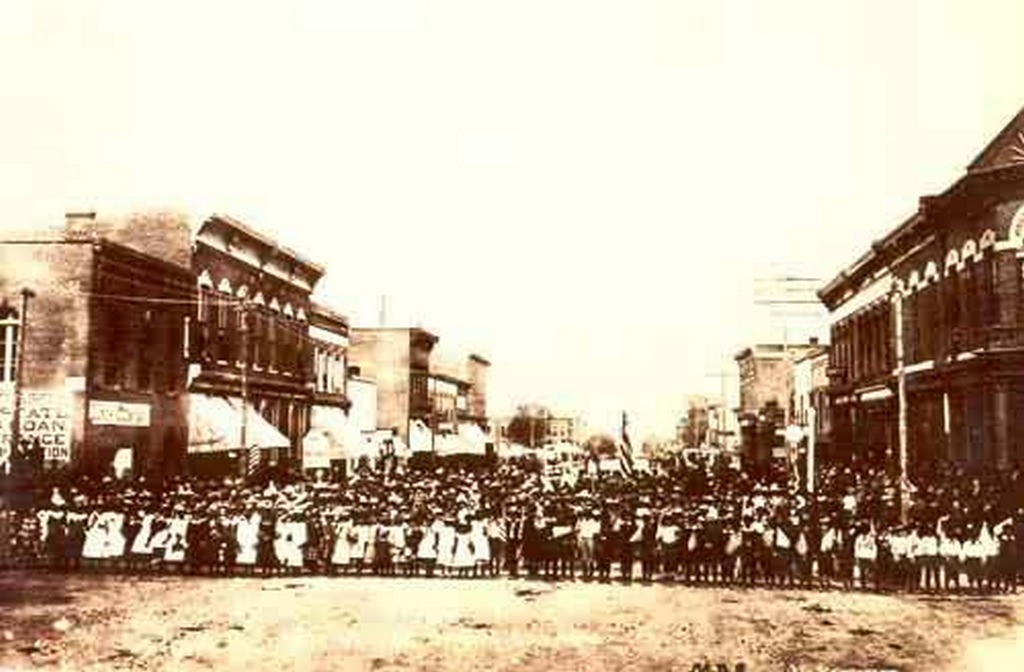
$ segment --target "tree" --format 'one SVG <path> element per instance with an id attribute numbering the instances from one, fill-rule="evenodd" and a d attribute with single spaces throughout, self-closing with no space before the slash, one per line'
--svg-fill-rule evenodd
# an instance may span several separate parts
<path id="1" fill-rule="evenodd" d="M 506 431 L 506 439 L 511 442 L 534 447 L 545 445 L 548 441 L 548 419 L 552 413 L 545 407 L 534 403 L 518 406 L 516 413 L 510 421 Z"/>
<path id="2" fill-rule="evenodd" d="M 617 455 L 616 441 L 613 437 L 607 434 L 599 433 L 590 436 L 584 443 L 584 447 L 590 456 L 599 458 L 606 457 L 611 458 Z"/>

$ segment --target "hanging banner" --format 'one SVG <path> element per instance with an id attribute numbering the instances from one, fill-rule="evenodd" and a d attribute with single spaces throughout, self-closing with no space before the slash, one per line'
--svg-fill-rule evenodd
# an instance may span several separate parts
<path id="1" fill-rule="evenodd" d="M 46 460 L 66 462 L 70 460 L 72 395 L 64 390 L 24 390 L 21 396 L 20 421 L 21 429 L 20 438 L 33 446 L 37 441 L 44 448 Z M 8 463 L 10 457 L 11 439 L 11 422 L 13 411 L 13 389 L 0 390 L 0 465 Z"/>

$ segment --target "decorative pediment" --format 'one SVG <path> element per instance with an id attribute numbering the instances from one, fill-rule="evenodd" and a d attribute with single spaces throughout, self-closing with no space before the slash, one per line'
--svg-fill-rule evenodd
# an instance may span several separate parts
<path id="1" fill-rule="evenodd" d="M 947 273 L 951 268 L 955 268 L 959 262 L 959 254 L 957 249 L 951 249 L 947 254 L 945 262 L 945 266 Z"/>
<path id="2" fill-rule="evenodd" d="M 290 303 L 286 303 L 283 309 L 283 314 L 288 317 L 294 317 L 294 309 Z"/>
<path id="3" fill-rule="evenodd" d="M 1010 123 L 994 138 L 969 167 L 970 172 L 1017 165 L 1024 165 L 1024 109 L 1022 109 Z"/>
<path id="4" fill-rule="evenodd" d="M 303 308 L 300 307 L 296 314 L 296 319 L 303 322 L 307 321 L 307 316 Z"/>
<path id="5" fill-rule="evenodd" d="M 964 262 L 972 261 L 977 254 L 977 245 L 973 239 L 968 239 L 964 244 L 962 248 L 961 256 Z"/>
<path id="6" fill-rule="evenodd" d="M 983 233 L 979 241 L 979 250 L 984 251 L 994 246 L 996 239 L 996 233 L 991 229 L 986 229 Z"/>
<path id="7" fill-rule="evenodd" d="M 252 300 L 254 304 L 261 306 L 265 306 L 265 300 L 262 292 L 257 292 L 257 293 Z"/>
<path id="8" fill-rule="evenodd" d="M 269 306 L 270 309 L 276 312 L 280 312 L 281 308 L 278 301 L 275 297 L 270 300 Z"/>
<path id="9" fill-rule="evenodd" d="M 227 278 L 223 278 L 219 284 L 218 283 L 217 290 L 220 292 L 228 294 L 232 294 L 232 287 L 230 282 Z"/>
<path id="10" fill-rule="evenodd" d="M 237 293 L 237 298 L 241 299 L 245 299 L 248 295 L 248 287 L 245 285 L 243 285 L 238 288 Z"/>
<path id="11" fill-rule="evenodd" d="M 197 282 L 198 286 L 212 289 L 214 285 L 212 278 L 208 270 L 203 270 L 199 276 Z"/>

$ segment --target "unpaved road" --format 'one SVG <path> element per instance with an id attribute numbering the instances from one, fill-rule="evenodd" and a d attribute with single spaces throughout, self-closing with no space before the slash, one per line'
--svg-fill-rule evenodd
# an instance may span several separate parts
<path id="1" fill-rule="evenodd" d="M 326 578 L 225 579 L 157 577 L 69 576 L 9 572 L 0 574 L 0 670 L 45 669 L 91 670 L 130 669 L 205 670 L 525 670 L 549 672 L 556 670 L 693 670 L 695 663 L 745 664 L 745 670 L 891 669 L 922 670 L 1019 669 L 1024 643 L 1024 595 L 989 597 L 938 597 L 650 586 L 566 584 L 503 580 L 487 581 Z"/>

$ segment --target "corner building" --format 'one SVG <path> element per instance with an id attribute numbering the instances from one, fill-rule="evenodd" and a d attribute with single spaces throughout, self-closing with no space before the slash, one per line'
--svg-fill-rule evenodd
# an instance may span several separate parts
<path id="1" fill-rule="evenodd" d="M 1008 469 L 1024 462 L 1024 109 L 980 153 L 963 176 L 941 194 L 920 198 L 917 210 L 818 293 L 830 312 L 832 349 L 829 370 L 834 457 L 842 462 L 890 464 L 899 458 L 899 373 L 905 375 L 908 460 L 911 476 L 929 472 L 938 461 Z"/>

